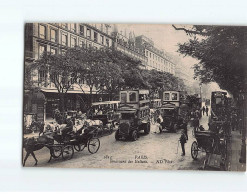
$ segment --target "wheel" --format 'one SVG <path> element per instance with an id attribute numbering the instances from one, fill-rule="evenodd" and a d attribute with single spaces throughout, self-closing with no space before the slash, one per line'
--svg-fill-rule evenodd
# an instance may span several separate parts
<path id="1" fill-rule="evenodd" d="M 77 144 L 73 146 L 76 151 L 79 152 L 79 151 L 83 151 L 85 147 L 85 144 L 83 143 L 79 144 Z"/>
<path id="2" fill-rule="evenodd" d="M 115 139 L 118 141 L 120 138 L 119 134 L 119 130 L 118 129 L 115 133 Z"/>
<path id="3" fill-rule="evenodd" d="M 136 141 L 138 137 L 137 132 L 135 129 L 131 134 L 131 137 L 132 141 Z"/>
<path id="4" fill-rule="evenodd" d="M 145 134 L 149 134 L 150 132 L 150 123 L 147 123 L 145 127 L 144 126 L 144 130 Z"/>
<path id="5" fill-rule="evenodd" d="M 53 158 L 57 158 L 61 156 L 62 154 L 62 147 L 60 146 L 54 146 L 50 149 L 50 153 Z"/>
<path id="6" fill-rule="evenodd" d="M 100 142 L 98 138 L 91 138 L 88 143 L 88 151 L 92 154 L 96 153 L 99 149 L 100 145 Z"/>
<path id="7" fill-rule="evenodd" d="M 63 147 L 62 156 L 63 159 L 65 160 L 69 160 L 73 157 L 74 153 L 74 149 L 72 145 L 67 145 Z"/>
<path id="8" fill-rule="evenodd" d="M 194 160 L 198 159 L 197 158 L 199 149 L 198 148 L 198 143 L 195 141 L 194 141 L 191 146 L 191 155 Z"/>

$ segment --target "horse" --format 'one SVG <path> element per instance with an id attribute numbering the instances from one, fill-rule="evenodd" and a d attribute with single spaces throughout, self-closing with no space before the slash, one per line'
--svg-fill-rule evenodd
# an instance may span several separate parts
<path id="1" fill-rule="evenodd" d="M 34 137 L 30 138 L 24 138 L 23 145 L 24 150 L 25 148 L 26 154 L 26 155 L 23 162 L 23 166 L 25 166 L 26 161 L 30 154 L 32 155 L 35 160 L 35 166 L 37 165 L 38 161 L 35 156 L 34 151 L 40 150 L 41 149 L 46 146 L 47 148 L 46 144 L 52 144 L 54 143 L 54 139 L 53 138 L 46 135 L 42 135 L 37 138 Z"/>

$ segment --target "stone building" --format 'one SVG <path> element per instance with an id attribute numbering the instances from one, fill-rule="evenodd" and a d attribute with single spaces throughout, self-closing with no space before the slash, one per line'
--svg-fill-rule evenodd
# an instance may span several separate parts
<path id="1" fill-rule="evenodd" d="M 121 30 L 119 33 L 117 26 L 118 25 L 114 25 L 113 32 L 112 31 L 113 43 L 113 48 L 129 56 L 130 57 L 139 61 L 141 61 L 142 65 L 140 68 L 145 68 L 147 65 L 147 58 L 141 50 L 137 47 L 136 46 L 135 40 L 135 36 L 134 32 L 129 32 L 128 36 L 125 30 L 124 34 Z"/>
<path id="2" fill-rule="evenodd" d="M 76 46 L 83 47 L 92 47 L 98 49 L 102 47 L 106 47 L 113 48 L 113 40 L 111 36 L 111 25 L 107 24 L 96 24 L 74 23 L 26 23 L 25 26 L 25 67 L 29 66 L 33 62 L 38 59 L 39 59 L 43 52 L 45 51 L 49 52 L 53 54 L 61 54 L 65 52 L 67 48 Z M 46 113 L 47 117 L 51 117 L 54 110 L 58 107 L 59 99 L 57 94 L 58 92 L 56 88 L 52 82 L 50 82 L 49 74 L 45 71 L 39 70 L 33 70 L 31 80 L 35 87 L 39 87 L 40 91 L 45 95 Z M 83 88 L 84 93 L 79 86 L 74 85 L 70 88 L 66 94 L 65 100 L 66 104 L 65 106 L 66 110 L 74 110 L 78 108 L 85 103 L 85 98 L 89 93 L 89 87 L 85 84 Z M 94 97 L 94 101 L 104 100 L 105 96 L 96 96 L 96 89 L 93 90 Z M 27 89 L 25 94 L 32 94 Z M 28 109 L 24 112 L 31 112 Z M 26 96 L 25 99 L 29 99 Z M 29 98 L 31 102 L 32 98 Z M 45 121 L 45 115 L 44 118 Z"/>
<path id="3" fill-rule="evenodd" d="M 174 64 L 169 56 L 165 54 L 165 52 L 155 47 L 154 42 L 149 38 L 143 35 L 136 37 L 136 46 L 147 58 L 147 69 L 151 70 L 152 69 L 163 72 L 168 72 L 174 75 L 175 75 L 175 71 L 176 65 Z"/>

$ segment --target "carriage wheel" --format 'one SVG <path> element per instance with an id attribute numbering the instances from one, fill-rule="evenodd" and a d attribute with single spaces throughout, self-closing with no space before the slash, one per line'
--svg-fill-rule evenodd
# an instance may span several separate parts
<path id="1" fill-rule="evenodd" d="M 73 146 L 69 145 L 67 145 L 63 147 L 62 156 L 62 157 L 64 160 L 68 160 L 72 158 L 74 154 L 74 150 Z"/>
<path id="2" fill-rule="evenodd" d="M 50 149 L 50 153 L 53 158 L 57 158 L 61 156 L 62 154 L 62 147 L 60 146 L 54 146 Z"/>
<path id="3" fill-rule="evenodd" d="M 85 147 L 85 144 L 83 143 L 79 144 L 77 144 L 73 146 L 76 151 L 79 152 L 79 151 L 83 151 Z"/>
<path id="4" fill-rule="evenodd" d="M 99 149 L 100 145 L 100 142 L 98 138 L 91 138 L 88 143 L 88 151 L 92 154 L 96 153 Z"/>
<path id="5" fill-rule="evenodd" d="M 194 160 L 198 159 L 197 158 L 199 149 L 198 148 L 198 143 L 195 141 L 194 141 L 191 146 L 191 155 Z"/>

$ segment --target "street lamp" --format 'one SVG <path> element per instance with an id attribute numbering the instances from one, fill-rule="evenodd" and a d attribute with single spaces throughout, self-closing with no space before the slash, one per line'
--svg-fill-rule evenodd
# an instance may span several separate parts
<path id="1" fill-rule="evenodd" d="M 242 129 L 241 128 L 242 133 L 242 137 L 241 150 L 241 155 L 239 161 L 241 163 L 246 163 L 246 116 L 247 118 L 246 113 L 246 105 L 247 107 L 246 98 L 246 91 L 242 91 L 242 89 L 239 93 L 240 113 L 241 111 L 241 125 L 240 125 Z"/>

